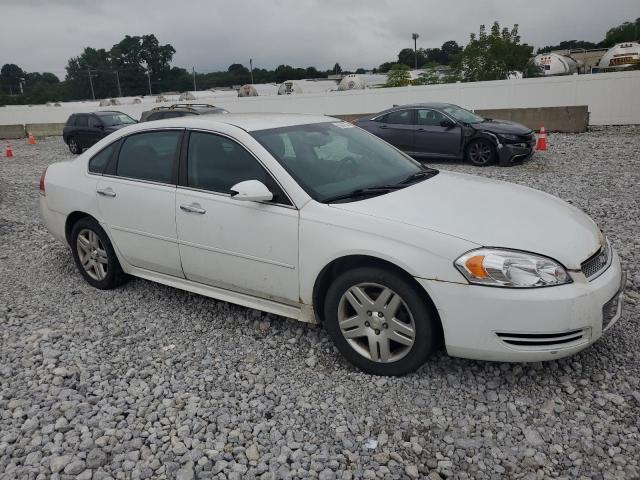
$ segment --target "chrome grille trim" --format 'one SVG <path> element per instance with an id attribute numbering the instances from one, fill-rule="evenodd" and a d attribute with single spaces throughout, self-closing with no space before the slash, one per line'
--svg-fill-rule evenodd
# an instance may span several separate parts
<path id="1" fill-rule="evenodd" d="M 611 264 L 612 260 L 612 250 L 608 240 L 605 240 L 603 247 L 591 257 L 584 261 L 581 265 L 581 269 L 588 281 L 592 281 L 606 271 Z"/>

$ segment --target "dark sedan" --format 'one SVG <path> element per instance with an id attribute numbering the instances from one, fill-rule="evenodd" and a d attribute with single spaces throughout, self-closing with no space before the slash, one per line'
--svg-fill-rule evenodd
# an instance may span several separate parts
<path id="1" fill-rule="evenodd" d="M 124 113 L 117 111 L 99 111 L 90 113 L 77 113 L 70 115 L 63 129 L 63 140 L 68 146 L 70 151 L 75 154 L 80 154 L 86 148 L 90 147 L 109 134 L 125 126 L 137 123 L 134 119 Z"/>
<path id="2" fill-rule="evenodd" d="M 501 165 L 508 165 L 522 161 L 531 156 L 534 150 L 535 140 L 534 132 L 528 127 L 512 122 L 484 118 L 472 112 L 452 104 L 440 103 L 426 103 L 399 106 L 359 119 L 353 123 L 385 140 L 413 157 L 451 159 L 464 159 L 477 166 L 485 166 L 497 161 Z"/>

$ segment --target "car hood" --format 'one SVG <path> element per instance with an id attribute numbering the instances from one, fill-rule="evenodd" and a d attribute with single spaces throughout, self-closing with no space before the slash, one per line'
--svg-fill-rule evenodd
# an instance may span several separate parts
<path id="1" fill-rule="evenodd" d="M 331 204 L 333 208 L 383 218 L 392 222 L 399 222 L 457 237 L 474 243 L 480 246 L 511 248 L 541 254 L 557 260 L 570 269 L 579 269 L 582 262 L 599 250 L 603 240 L 602 235 L 593 221 L 583 212 L 554 196 L 526 187 L 476 176 L 447 172 L 441 172 L 434 177 L 397 191 L 356 202 Z"/>
<path id="2" fill-rule="evenodd" d="M 478 130 L 482 130 L 498 134 L 502 133 L 507 134 L 525 135 L 531 133 L 531 129 L 518 123 L 502 120 L 487 119 L 486 121 L 471 124 L 471 126 Z"/>

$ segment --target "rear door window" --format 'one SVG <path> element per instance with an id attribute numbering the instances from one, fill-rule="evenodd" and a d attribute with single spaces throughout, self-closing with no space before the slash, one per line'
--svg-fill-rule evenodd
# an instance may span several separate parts
<path id="1" fill-rule="evenodd" d="M 173 183 L 173 173 L 177 155 L 176 154 L 183 130 L 172 130 L 170 131 L 163 131 L 149 132 L 131 135 L 125 139 L 119 154 L 115 175 L 129 178 L 164 183 Z"/>
<path id="2" fill-rule="evenodd" d="M 386 115 L 384 119 L 384 123 L 392 124 L 409 125 L 413 124 L 413 110 L 401 110 L 395 111 L 390 113 Z"/>
<path id="3" fill-rule="evenodd" d="M 92 128 L 97 128 L 102 125 L 102 124 L 99 119 L 93 116 L 90 116 L 88 119 L 88 126 Z"/>

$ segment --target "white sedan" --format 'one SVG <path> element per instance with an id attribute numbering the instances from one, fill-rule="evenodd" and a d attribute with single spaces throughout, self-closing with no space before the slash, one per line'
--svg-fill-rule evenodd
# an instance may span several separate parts
<path id="1" fill-rule="evenodd" d="M 621 294 L 625 281 L 618 256 L 593 221 L 576 208 L 546 193 L 502 182 L 426 168 L 378 138 L 350 124 L 322 116 L 274 114 L 227 115 L 160 120 L 124 128 L 103 139 L 76 159 L 50 165 L 40 179 L 41 216 L 52 234 L 70 246 L 78 270 L 91 285 L 101 289 L 115 288 L 130 275 L 310 323 L 322 322 L 341 353 L 356 366 L 373 374 L 396 375 L 416 370 L 442 342 L 451 356 L 500 361 L 539 361 L 559 358 L 579 351 L 596 341 L 621 315 Z"/>

